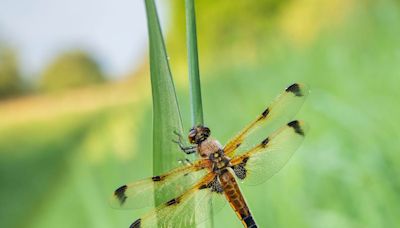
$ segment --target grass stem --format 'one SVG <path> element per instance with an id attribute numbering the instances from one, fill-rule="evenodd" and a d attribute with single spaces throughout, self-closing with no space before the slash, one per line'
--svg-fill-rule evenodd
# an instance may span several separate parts
<path id="1" fill-rule="evenodd" d="M 198 55 L 197 40 L 195 7 L 194 0 L 186 0 L 186 21 L 187 37 L 188 59 L 189 78 L 190 88 L 190 92 L 192 120 L 192 124 L 193 126 L 201 124 L 202 126 L 204 123 L 201 92 Z"/>

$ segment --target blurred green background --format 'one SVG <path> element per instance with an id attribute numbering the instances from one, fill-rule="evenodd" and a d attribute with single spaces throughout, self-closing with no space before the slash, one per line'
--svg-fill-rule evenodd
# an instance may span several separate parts
<path id="1" fill-rule="evenodd" d="M 238 0 L 234 2 L 204 0 L 197 2 L 198 33 L 205 121 L 217 139 L 224 143 L 254 117 L 288 85 L 294 82 L 304 82 L 310 86 L 312 92 L 298 116 L 309 124 L 310 132 L 301 148 L 284 168 L 267 183 L 252 187 L 243 186 L 242 190 L 260 227 L 400 227 L 400 221 L 400 124 L 397 119 L 400 115 L 399 99 L 400 95 L 400 2 L 387 0 L 319 1 L 315 0 L 257 1 Z M 70 50 L 54 60 L 34 84 L 21 80 L 21 73 L 13 50 L 0 44 L 0 165 L 0 227 L 126 227 L 146 210 L 133 211 L 111 209 L 107 201 L 114 189 L 121 184 L 152 175 L 152 135 L 151 98 L 148 65 L 144 64 L 123 79 L 118 81 L 106 80 L 97 63 L 89 56 L 76 50 Z M 164 32 L 185 127 L 190 128 L 183 1 L 174 0 L 169 3 L 170 21 Z M 243 227 L 231 209 L 228 205 L 214 217 L 216 227 Z M 149 57 L 143 55 L 143 63 Z"/>

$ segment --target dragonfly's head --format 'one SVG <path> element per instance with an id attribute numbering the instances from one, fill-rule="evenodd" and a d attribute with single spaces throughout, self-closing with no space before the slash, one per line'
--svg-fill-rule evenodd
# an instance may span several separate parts
<path id="1" fill-rule="evenodd" d="M 209 128 L 201 125 L 200 125 L 193 127 L 189 132 L 188 139 L 189 137 L 189 142 L 192 144 L 199 144 L 204 141 L 209 137 L 211 133 Z"/>

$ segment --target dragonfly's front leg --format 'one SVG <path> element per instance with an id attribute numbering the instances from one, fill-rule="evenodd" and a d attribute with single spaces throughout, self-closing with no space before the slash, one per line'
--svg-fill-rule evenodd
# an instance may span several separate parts
<path id="1" fill-rule="evenodd" d="M 189 154 L 196 153 L 197 151 L 197 145 L 191 146 L 185 146 L 182 141 L 182 137 L 178 132 L 174 131 L 174 135 L 175 133 L 178 137 L 178 140 L 171 140 L 174 142 L 178 144 L 180 148 L 184 153 Z"/>

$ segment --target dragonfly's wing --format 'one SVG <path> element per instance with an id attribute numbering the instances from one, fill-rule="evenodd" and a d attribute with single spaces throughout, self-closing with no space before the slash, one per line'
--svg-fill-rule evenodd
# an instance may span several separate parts
<path id="1" fill-rule="evenodd" d="M 216 173 L 209 173 L 187 191 L 178 197 L 173 198 L 149 212 L 139 219 L 134 222 L 130 227 L 133 228 L 157 228 L 190 227 L 190 224 L 198 224 L 204 221 L 210 217 L 210 211 L 206 209 L 208 208 L 207 205 L 212 205 L 212 212 L 217 212 L 225 205 L 226 201 L 224 197 L 223 192 L 217 191 L 218 187 L 213 186 L 216 180 Z"/>
<path id="2" fill-rule="evenodd" d="M 303 122 L 295 120 L 274 132 L 271 136 L 265 139 L 259 144 L 248 151 L 232 159 L 231 163 L 236 176 L 244 182 L 250 185 L 255 185 L 266 181 L 281 169 L 285 165 L 292 155 L 300 145 L 303 140 L 305 135 L 307 132 L 307 128 Z"/>
<path id="3" fill-rule="evenodd" d="M 262 112 L 255 120 L 248 125 L 238 134 L 225 145 L 224 150 L 225 154 L 229 157 L 233 157 L 236 149 L 240 146 L 247 136 L 260 126 L 265 125 L 270 128 L 272 131 L 283 125 L 291 120 L 298 111 L 309 93 L 309 89 L 306 85 L 295 83 L 285 89 L 285 91 L 274 100 L 267 109 Z"/>
<path id="4" fill-rule="evenodd" d="M 136 209 L 145 207 L 154 206 L 154 196 L 160 197 L 156 199 L 160 201 L 165 201 L 179 195 L 185 191 L 207 173 L 210 161 L 206 159 L 204 160 L 199 160 L 190 165 L 179 167 L 174 169 L 169 172 L 159 176 L 155 176 L 151 178 L 145 179 L 122 186 L 115 190 L 110 200 L 111 207 L 119 208 Z"/>

